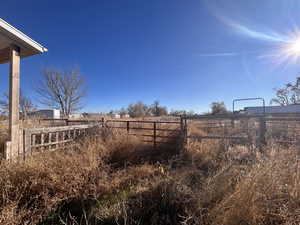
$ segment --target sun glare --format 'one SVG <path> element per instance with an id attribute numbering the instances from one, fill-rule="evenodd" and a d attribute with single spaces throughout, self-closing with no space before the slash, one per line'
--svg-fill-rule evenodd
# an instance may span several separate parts
<path id="1" fill-rule="evenodd" d="M 290 44 L 289 44 L 287 48 L 287 52 L 288 52 L 292 55 L 299 55 L 300 53 L 300 38 L 299 38 L 295 40 Z"/>
<path id="2" fill-rule="evenodd" d="M 299 63 L 300 61 L 300 34 L 298 33 L 291 36 L 290 35 L 289 41 L 281 46 L 279 55 L 278 55 L 281 62 L 292 63 Z"/>

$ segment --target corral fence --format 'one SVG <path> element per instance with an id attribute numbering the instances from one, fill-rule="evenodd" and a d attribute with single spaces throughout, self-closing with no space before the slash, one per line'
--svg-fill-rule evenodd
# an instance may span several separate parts
<path id="1" fill-rule="evenodd" d="M 161 144 L 167 144 L 176 140 L 181 140 L 184 136 L 186 128 L 183 123 L 183 120 L 173 121 L 160 121 L 138 120 L 106 120 L 103 118 L 99 120 L 82 120 L 60 119 L 45 119 L 39 120 L 40 125 L 42 125 L 46 122 L 49 127 L 24 129 L 20 137 L 21 141 L 20 142 L 22 146 L 20 146 L 21 151 L 18 155 L 23 155 L 24 159 L 29 154 L 46 150 L 51 151 L 70 147 L 78 140 L 84 137 L 97 134 L 97 129 L 105 128 L 108 129 L 117 129 L 125 131 L 127 135 L 139 137 L 143 142 L 152 143 L 154 148 Z M 50 125 L 56 125 L 53 127 Z"/>
<path id="2" fill-rule="evenodd" d="M 38 122 L 41 124 L 48 121 L 50 125 L 59 124 L 62 126 L 69 126 L 85 124 L 98 124 L 98 126 L 111 129 L 116 129 L 124 131 L 130 136 L 140 137 L 144 143 L 145 142 L 152 143 L 155 148 L 159 144 L 167 144 L 170 140 L 174 139 L 183 138 L 186 132 L 186 127 L 183 119 L 176 117 L 176 121 L 173 117 L 173 121 L 167 120 L 168 121 L 152 120 L 120 120 L 106 119 L 102 118 L 98 120 L 89 120 L 57 119 L 43 119 Z"/>
<path id="3" fill-rule="evenodd" d="M 247 144 L 258 148 L 262 150 L 265 145 L 269 144 L 278 143 L 282 145 L 300 144 L 300 114 L 285 114 L 281 113 L 272 114 L 250 115 L 234 113 L 233 114 L 219 115 L 183 116 L 175 118 L 174 121 L 131 120 L 106 120 L 103 118 L 99 120 L 85 120 L 55 119 L 56 120 L 46 119 L 40 121 L 41 125 L 45 122 L 49 122 L 49 125 L 55 125 L 55 127 L 32 128 L 24 129 L 20 135 L 21 143 L 19 155 L 26 157 L 26 155 L 45 150 L 51 151 L 69 147 L 85 136 L 95 135 L 99 129 L 105 128 L 124 131 L 127 135 L 139 137 L 144 142 L 152 144 L 155 149 L 158 145 L 169 144 L 170 142 L 182 145 L 186 143 L 191 139 L 201 141 L 212 139 L 227 140 L 232 143 Z"/>
<path id="4" fill-rule="evenodd" d="M 158 121 L 136 120 L 106 120 L 105 123 L 105 127 L 124 130 L 128 135 L 139 137 L 145 142 L 152 143 L 154 148 L 156 148 L 158 144 L 168 144 L 171 140 L 182 139 L 185 132 L 185 127 L 182 120 L 178 121 Z"/>
<path id="5" fill-rule="evenodd" d="M 188 128 L 186 138 L 189 139 L 195 139 L 201 141 L 208 139 L 216 139 L 227 140 L 231 142 L 236 142 L 254 146 L 261 149 L 266 145 L 276 143 L 289 145 L 294 144 L 300 144 L 300 114 L 294 113 L 266 113 L 250 115 L 244 114 L 235 113 L 231 114 L 196 116 L 186 116 L 182 117 Z"/>

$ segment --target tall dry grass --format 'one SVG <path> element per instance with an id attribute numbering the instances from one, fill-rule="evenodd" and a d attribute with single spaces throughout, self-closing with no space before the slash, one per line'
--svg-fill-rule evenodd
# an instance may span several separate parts
<path id="1" fill-rule="evenodd" d="M 278 146 L 266 149 L 265 156 L 244 146 L 234 145 L 221 141 L 211 140 L 200 142 L 195 141 L 189 142 L 184 151 L 179 151 L 178 143 L 170 141 L 169 145 L 162 145 L 155 149 L 150 145 L 141 142 L 138 138 L 121 133 L 107 130 L 102 132 L 100 137 L 87 139 L 70 150 L 44 153 L 31 158 L 24 162 L 2 163 L 0 170 L 0 224 L 37 224 L 41 225 L 60 224 L 144 224 L 148 225 L 161 224 L 222 224 L 226 225 L 249 224 L 299 224 L 300 200 L 299 196 L 300 186 L 299 152 L 294 147 L 283 149 Z"/>

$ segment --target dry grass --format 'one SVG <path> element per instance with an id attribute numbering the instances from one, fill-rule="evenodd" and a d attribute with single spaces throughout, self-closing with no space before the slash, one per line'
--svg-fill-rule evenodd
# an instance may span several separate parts
<path id="1" fill-rule="evenodd" d="M 237 145 L 233 146 L 223 141 L 212 140 L 200 142 L 189 142 L 185 152 L 179 152 L 178 142 L 171 142 L 167 145 L 162 145 L 155 149 L 136 138 L 119 132 L 113 132 L 105 130 L 101 137 L 88 139 L 78 145 L 75 149 L 41 154 L 24 162 L 8 163 L 2 163 L 0 170 L 0 224 L 37 224 L 41 225 L 60 224 L 80 224 L 84 225 L 107 224 L 144 224 L 148 225 L 161 224 L 200 224 L 214 225 L 219 224 L 229 225 L 248 224 L 283 224 L 287 225 L 300 223 L 300 169 L 299 165 L 300 153 L 294 148 L 281 149 L 277 146 L 266 149 L 266 156 L 248 149 L 244 146 Z"/>

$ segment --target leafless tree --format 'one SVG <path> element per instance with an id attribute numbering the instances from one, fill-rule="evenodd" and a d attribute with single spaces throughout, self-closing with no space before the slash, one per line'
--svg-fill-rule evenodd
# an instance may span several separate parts
<path id="1" fill-rule="evenodd" d="M 49 107 L 56 108 L 60 109 L 63 115 L 67 117 L 72 113 L 78 111 L 83 108 L 82 101 L 86 93 L 86 89 L 84 87 L 84 80 L 78 68 L 73 68 L 70 70 L 66 70 L 62 71 L 55 69 L 47 68 L 42 71 L 42 79 L 39 83 L 36 89 L 37 94 L 40 96 L 40 103 Z"/>
<path id="2" fill-rule="evenodd" d="M 211 113 L 212 115 L 221 114 L 226 114 L 228 112 L 224 103 L 225 102 L 212 102 L 210 106 L 211 108 Z"/>
<path id="3" fill-rule="evenodd" d="M 157 100 L 155 100 L 153 104 L 150 106 L 151 114 L 154 116 L 163 116 L 168 114 L 167 108 L 162 106 L 160 106 L 160 102 Z"/>
<path id="4" fill-rule="evenodd" d="M 34 111 L 36 110 L 36 106 L 35 106 L 30 98 L 24 95 L 22 91 L 20 93 L 20 98 L 19 102 L 20 106 L 20 111 L 23 117 L 26 118 L 29 113 Z M 3 96 L 3 99 L 0 100 L 0 107 L 2 112 L 4 113 L 8 113 L 9 109 L 9 96 L 6 92 Z"/>
<path id="5" fill-rule="evenodd" d="M 139 101 L 139 102 L 132 104 L 129 105 L 127 110 L 128 110 L 129 115 L 134 118 L 135 117 L 141 117 L 148 116 L 150 115 L 150 111 L 149 107 L 145 104 L 143 102 Z"/>
<path id="6" fill-rule="evenodd" d="M 283 88 L 275 89 L 276 95 L 276 97 L 272 99 L 270 103 L 274 103 L 282 106 L 296 104 L 300 104 L 300 77 L 298 77 L 297 76 L 295 84 L 291 83 L 286 84 Z"/>

